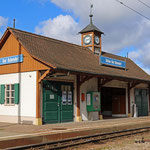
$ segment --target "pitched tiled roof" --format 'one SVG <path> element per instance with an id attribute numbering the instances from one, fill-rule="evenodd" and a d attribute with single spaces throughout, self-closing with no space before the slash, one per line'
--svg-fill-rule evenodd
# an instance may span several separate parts
<path id="1" fill-rule="evenodd" d="M 85 73 L 88 73 L 98 75 L 105 75 L 117 77 L 118 77 L 141 80 L 146 81 L 150 81 L 150 76 L 146 73 L 130 59 L 111 54 L 105 52 L 101 52 L 103 56 L 109 57 L 121 60 L 126 61 L 127 70 L 121 69 L 120 69 L 113 67 L 104 66 L 99 64 L 99 57 L 97 56 L 91 51 L 87 48 L 77 45 L 61 41 L 46 37 L 34 34 L 19 30 L 11 28 L 7 29 L 15 35 L 15 36 L 23 45 L 29 52 L 32 56 L 37 58 L 42 61 L 48 63 L 46 64 L 50 64 L 57 69 L 67 70 Z"/>

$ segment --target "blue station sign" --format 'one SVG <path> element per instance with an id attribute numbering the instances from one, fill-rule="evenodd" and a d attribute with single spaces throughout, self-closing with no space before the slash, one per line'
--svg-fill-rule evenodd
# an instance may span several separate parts
<path id="1" fill-rule="evenodd" d="M 102 64 L 109 65 L 122 68 L 126 68 L 126 63 L 127 62 L 123 61 L 116 59 L 111 58 L 102 56 L 100 56 L 100 63 Z"/>
<path id="2" fill-rule="evenodd" d="M 23 62 L 23 54 L 18 55 L 12 56 L 0 58 L 0 65 L 4 65 L 18 63 Z"/>

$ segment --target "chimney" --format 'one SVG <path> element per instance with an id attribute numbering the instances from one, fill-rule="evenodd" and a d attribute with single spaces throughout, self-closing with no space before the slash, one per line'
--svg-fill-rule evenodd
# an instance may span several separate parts
<path id="1" fill-rule="evenodd" d="M 15 28 L 15 19 L 13 19 L 13 28 Z"/>

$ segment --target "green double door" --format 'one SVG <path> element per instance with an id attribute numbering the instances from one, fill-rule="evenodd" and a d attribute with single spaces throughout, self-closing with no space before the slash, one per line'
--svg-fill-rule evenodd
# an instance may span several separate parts
<path id="1" fill-rule="evenodd" d="M 145 89 L 135 89 L 135 101 L 138 111 L 138 116 L 148 116 L 148 91 Z"/>
<path id="2" fill-rule="evenodd" d="M 62 82 L 44 81 L 43 84 L 43 123 L 47 124 L 48 123 L 54 123 L 69 122 L 73 121 L 73 84 L 71 83 Z"/>

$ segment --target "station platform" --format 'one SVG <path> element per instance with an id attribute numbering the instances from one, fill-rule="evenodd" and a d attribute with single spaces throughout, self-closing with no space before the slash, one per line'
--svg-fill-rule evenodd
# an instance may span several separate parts
<path id="1" fill-rule="evenodd" d="M 4 123 L 0 123 L 0 149 L 11 147 L 38 143 L 52 141 L 75 137 L 80 136 L 92 135 L 93 134 L 108 132 L 117 131 L 125 129 L 137 128 L 141 127 L 150 126 L 150 118 L 149 116 L 147 117 L 130 118 L 110 119 L 94 121 L 74 122 L 68 123 L 52 124 L 48 124 L 39 126 L 31 125 L 24 125 L 16 124 Z"/>

